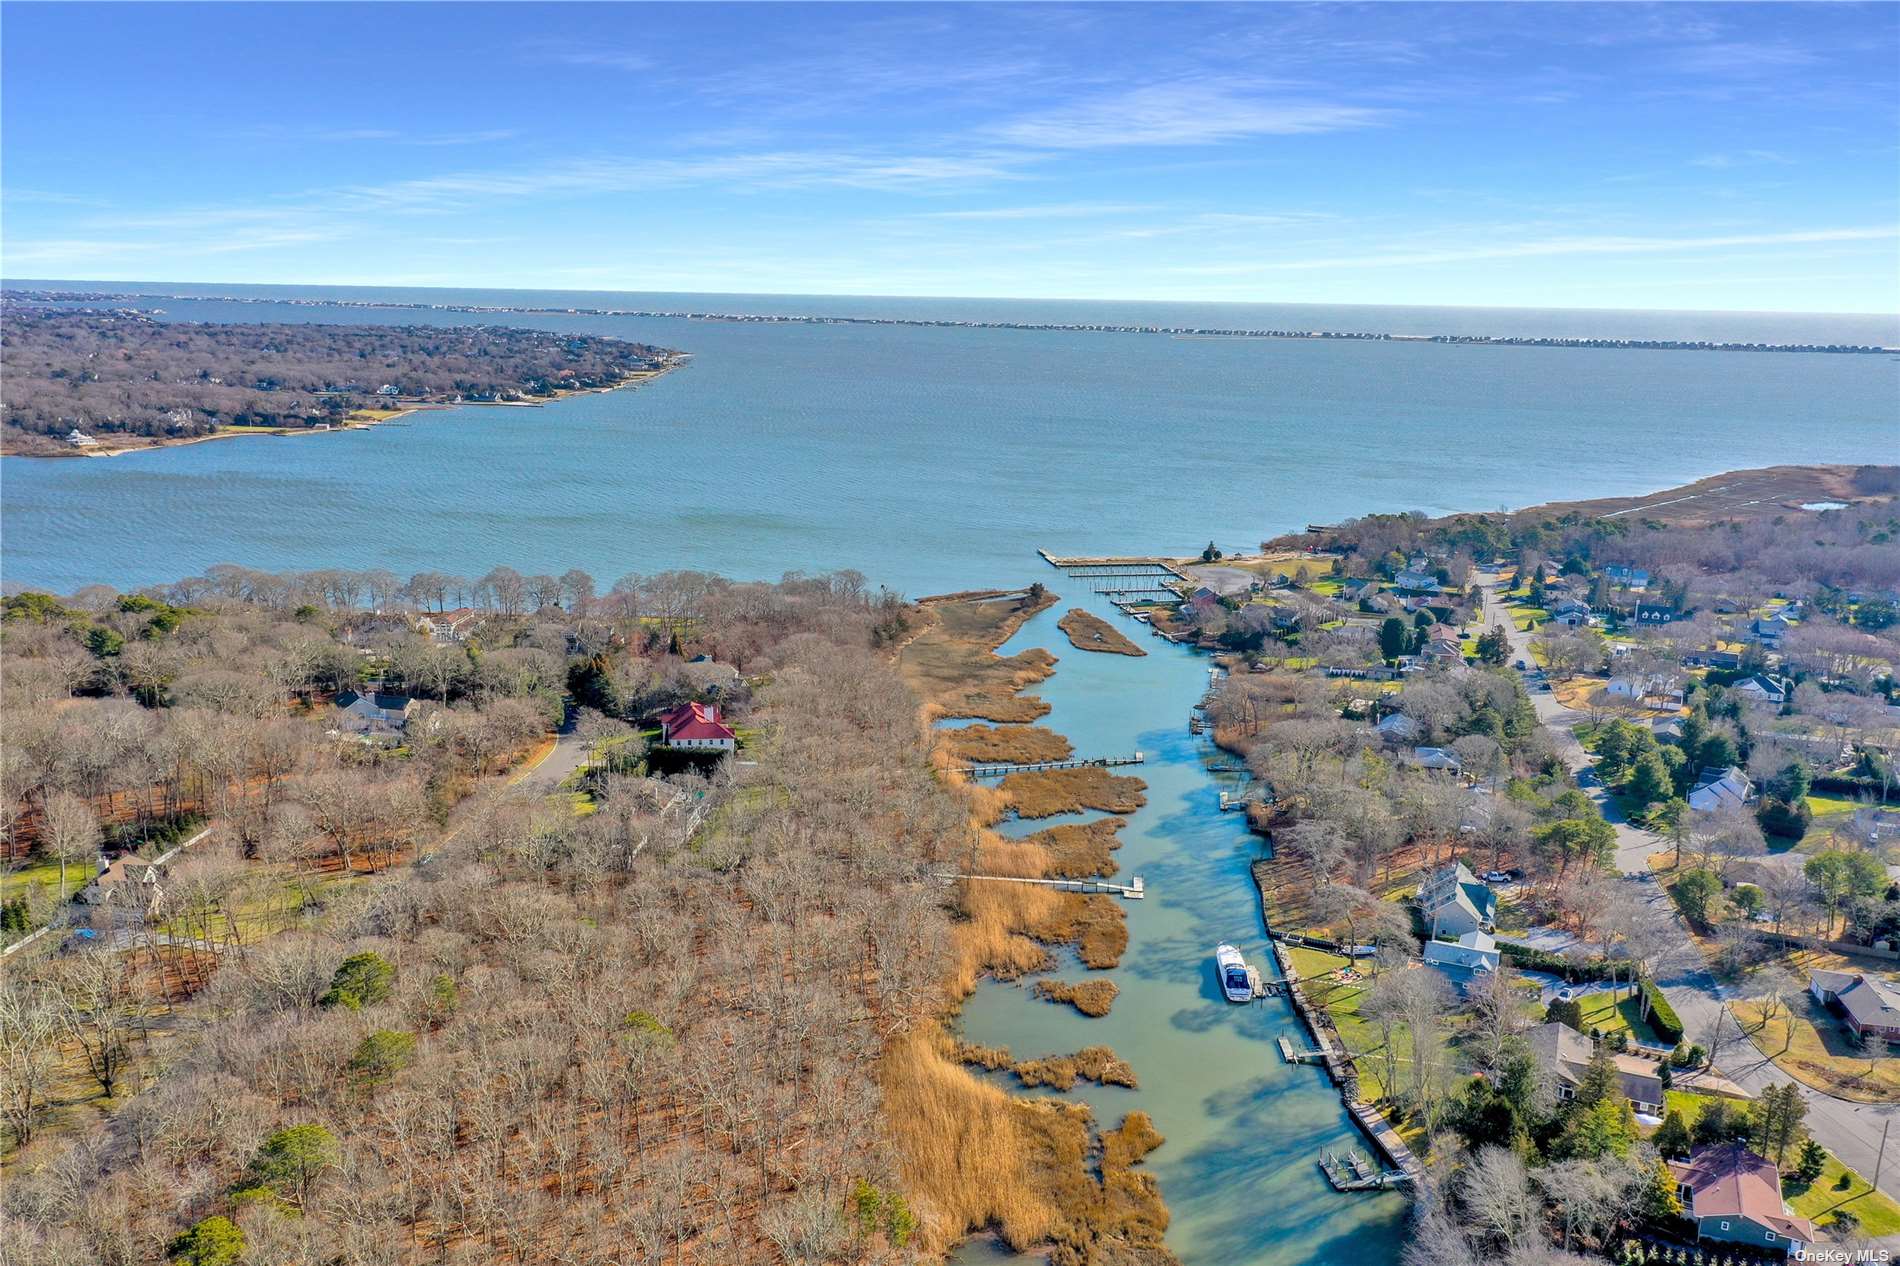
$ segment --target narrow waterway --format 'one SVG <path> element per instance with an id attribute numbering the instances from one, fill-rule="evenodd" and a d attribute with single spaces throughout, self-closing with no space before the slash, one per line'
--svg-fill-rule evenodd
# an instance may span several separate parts
<path id="1" fill-rule="evenodd" d="M 1153 636 L 1068 578 L 1047 572 L 1042 577 L 1064 599 L 1026 624 L 1000 653 L 1043 645 L 1061 659 L 1055 676 L 1029 689 L 1054 706 L 1042 723 L 1066 735 L 1084 758 L 1143 751 L 1147 763 L 1130 771 L 1147 782 L 1147 806 L 1127 818 L 1116 857 L 1122 877 L 1142 875 L 1149 895 L 1126 906 L 1131 942 L 1121 965 L 1108 974 L 1121 991 L 1109 1015 L 1095 1020 L 1036 998 L 1020 983 L 984 982 L 961 1012 L 961 1032 L 975 1042 L 1008 1046 L 1018 1059 L 1057 1054 L 1105 1043 L 1134 1066 L 1139 1090 L 1080 1083 L 1069 1095 L 1089 1101 L 1104 1129 L 1137 1107 L 1148 1112 L 1167 1142 L 1147 1159 L 1173 1215 L 1167 1242 L 1187 1266 L 1279 1266 L 1396 1260 L 1408 1203 L 1395 1193 L 1340 1195 L 1329 1187 L 1315 1161 L 1328 1148 L 1367 1147 L 1320 1069 L 1283 1065 L 1273 1039 L 1299 1025 L 1288 1003 L 1274 997 L 1245 1007 L 1226 1004 L 1217 989 L 1212 959 L 1215 944 L 1229 940 L 1268 975 L 1272 970 L 1249 864 L 1263 849 L 1238 813 L 1219 813 L 1216 791 L 1231 780 L 1207 771 L 1213 748 L 1187 731 L 1188 712 L 1207 687 L 1209 658 Z M 1070 606 L 1083 606 L 1116 623 L 1149 652 L 1142 658 L 1078 651 L 1055 626 Z M 962 1264 L 999 1260 L 991 1243 L 967 1245 Z M 1092 975 L 1071 958 L 1052 974 L 1070 980 Z M 1046 826 L 1048 821 L 1007 825 L 1013 835 Z"/>

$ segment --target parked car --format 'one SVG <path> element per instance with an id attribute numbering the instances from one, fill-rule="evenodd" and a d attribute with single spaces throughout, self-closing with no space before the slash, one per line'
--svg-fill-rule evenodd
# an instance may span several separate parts
<path id="1" fill-rule="evenodd" d="M 1514 667 L 1519 671 L 1525 671 L 1529 668 L 1526 661 L 1522 659 L 1515 660 Z"/>
<path id="2" fill-rule="evenodd" d="M 1483 872 L 1480 878 L 1489 883 L 1503 883 L 1511 881 L 1513 877 L 1509 871 L 1495 869 Z"/>

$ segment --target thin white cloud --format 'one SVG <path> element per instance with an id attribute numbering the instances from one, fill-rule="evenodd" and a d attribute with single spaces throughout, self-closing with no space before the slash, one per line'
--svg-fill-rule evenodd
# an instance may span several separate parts
<path id="1" fill-rule="evenodd" d="M 568 65 L 594 67 L 625 72 L 643 72 L 653 70 L 658 63 L 650 55 L 630 50 L 603 49 L 567 49 L 547 52 L 545 59 Z"/>
<path id="2" fill-rule="evenodd" d="M 1716 153 L 1699 156 L 1690 160 L 1690 165 L 1713 169 L 1725 169 L 1739 166 L 1760 165 L 1789 165 L 1797 161 L 1790 157 L 1774 151 L 1759 149 L 1749 149 L 1744 151 Z"/>
<path id="3" fill-rule="evenodd" d="M 1146 85 L 1126 92 L 1017 117 L 990 129 L 1001 140 L 1033 148 L 1062 150 L 1165 145 L 1202 145 L 1266 135 L 1293 135 L 1366 128 L 1379 125 L 1391 117 L 1391 110 L 1269 94 L 1270 86 L 1251 81 L 1200 79 Z"/>
<path id="4" fill-rule="evenodd" d="M 974 221 L 1000 221 L 1126 215 L 1147 213 L 1163 209 L 1153 204 L 1071 202 L 1063 203 L 925 212 L 916 218 L 928 219 Z"/>

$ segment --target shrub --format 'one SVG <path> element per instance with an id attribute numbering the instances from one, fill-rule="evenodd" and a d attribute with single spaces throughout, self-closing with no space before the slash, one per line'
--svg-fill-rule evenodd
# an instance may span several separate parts
<path id="1" fill-rule="evenodd" d="M 1659 1039 L 1665 1043 L 1678 1044 L 1682 1041 L 1684 1034 L 1682 1023 L 1660 988 L 1651 981 L 1645 979 L 1641 985 L 1642 993 L 1649 1010 L 1649 1022 Z"/>
<path id="2" fill-rule="evenodd" d="M 384 1001 L 390 996 L 395 975 L 394 967 L 378 954 L 366 951 L 348 956 L 335 972 L 330 988 L 318 1001 L 324 1006 L 342 1006 L 352 1010 Z"/>
<path id="3" fill-rule="evenodd" d="M 1530 947 L 1500 942 L 1499 947 L 1502 958 L 1520 969 L 1541 971 L 1559 975 L 1569 983 L 1579 983 L 1607 978 L 1610 965 L 1600 958 L 1579 963 L 1558 955 Z"/>
<path id="4" fill-rule="evenodd" d="M 240 1261 L 245 1249 L 245 1238 L 241 1230 L 227 1218 L 213 1215 L 199 1222 L 173 1239 L 168 1248 L 168 1258 L 192 1266 L 233 1266 Z"/>
<path id="5" fill-rule="evenodd" d="M 407 1033 L 389 1030 L 377 1030 L 364 1037 L 353 1054 L 349 1066 L 352 1071 L 370 1083 L 386 1080 L 409 1062 L 416 1045 L 416 1037 Z"/>

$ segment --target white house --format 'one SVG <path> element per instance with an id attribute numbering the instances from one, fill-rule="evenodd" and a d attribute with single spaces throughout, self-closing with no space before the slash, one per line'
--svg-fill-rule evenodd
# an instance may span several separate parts
<path id="1" fill-rule="evenodd" d="M 1681 687 L 1662 675 L 1622 676 L 1611 679 L 1606 688 L 1606 694 L 1613 699 L 1623 699 L 1659 707 L 1680 705 L 1685 697 Z"/>
<path id="2" fill-rule="evenodd" d="M 74 428 L 68 434 L 65 438 L 67 443 L 77 448 L 92 447 L 97 446 L 99 442 L 92 436 Z"/>
<path id="3" fill-rule="evenodd" d="M 1434 938 L 1426 943 L 1422 954 L 1425 962 L 1443 967 L 1457 967 L 1475 971 L 1495 971 L 1499 966 L 1501 955 L 1494 936 L 1481 930 L 1475 930 L 1462 934 L 1455 942 Z"/>
<path id="4" fill-rule="evenodd" d="M 660 718 L 663 746 L 677 750 L 732 752 L 736 749 L 736 733 L 722 721 L 719 708 L 715 705 L 688 702 L 670 710 Z"/>
<path id="5" fill-rule="evenodd" d="M 477 620 L 478 613 L 471 608 L 459 607 L 448 611 L 422 613 L 417 618 L 417 629 L 438 641 L 464 641 Z"/>
<path id="6" fill-rule="evenodd" d="M 1563 601 L 1552 608 L 1551 621 L 1570 627 L 1582 627 L 1589 624 L 1591 618 L 1589 606 L 1575 599 Z"/>
<path id="7" fill-rule="evenodd" d="M 1398 572 L 1394 578 L 1394 586 L 1401 590 L 1425 593 L 1436 593 L 1439 588 L 1436 576 L 1422 571 L 1405 570 Z"/>
<path id="8" fill-rule="evenodd" d="M 1781 707 L 1788 697 L 1787 681 L 1767 675 L 1756 675 L 1734 685 L 1731 689 L 1753 707 Z"/>
<path id="9" fill-rule="evenodd" d="M 1725 807 L 1737 807 L 1747 804 L 1753 793 L 1753 786 L 1746 774 L 1740 768 L 1730 767 L 1725 769 L 1707 768 L 1701 770 L 1694 786 L 1687 797 L 1687 802 L 1694 811 L 1712 812 Z"/>

